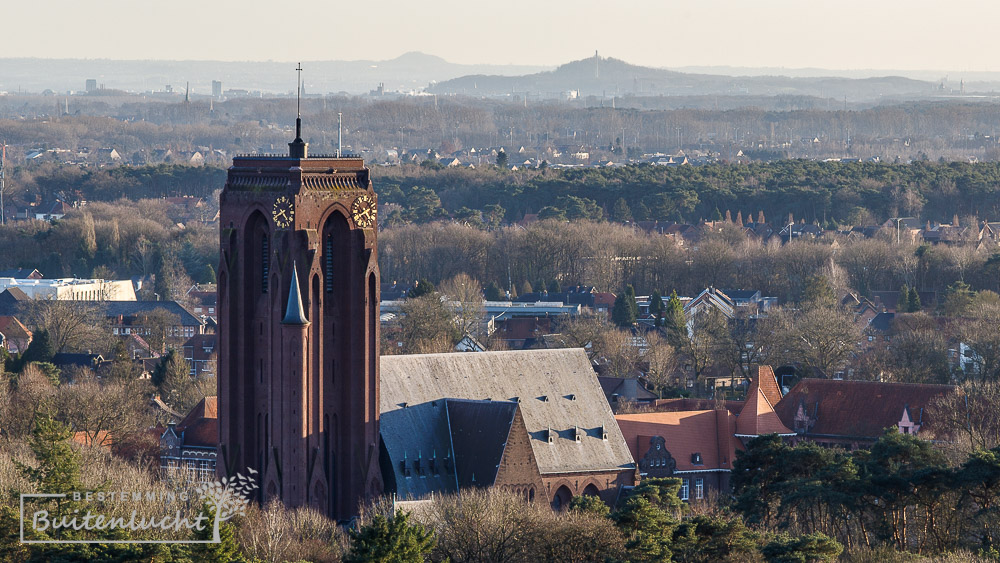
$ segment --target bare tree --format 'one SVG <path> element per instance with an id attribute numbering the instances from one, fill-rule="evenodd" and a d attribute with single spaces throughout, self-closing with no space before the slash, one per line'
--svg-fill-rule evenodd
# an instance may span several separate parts
<path id="1" fill-rule="evenodd" d="M 456 326 L 460 334 L 464 335 L 468 334 L 478 338 L 482 335 L 480 330 L 485 314 L 485 302 L 482 292 L 482 287 L 480 283 L 465 273 L 461 273 L 441 284 L 439 290 L 445 301 L 446 307 L 451 311 Z"/>
<path id="2" fill-rule="evenodd" d="M 35 299 L 23 301 L 20 305 L 29 324 L 36 330 L 47 330 L 50 336 L 54 352 L 106 351 L 109 331 L 103 309 L 98 305 L 91 302 L 51 299 Z"/>
<path id="3" fill-rule="evenodd" d="M 645 336 L 648 346 L 642 358 L 647 367 L 646 374 L 646 379 L 656 393 L 662 398 L 663 389 L 670 385 L 670 379 L 678 366 L 678 357 L 675 349 L 668 339 L 656 332 L 650 332 Z"/>
<path id="4" fill-rule="evenodd" d="M 639 347 L 636 339 L 629 330 L 620 330 L 613 327 L 609 327 L 599 333 L 593 344 L 595 349 L 595 357 L 603 361 L 605 368 L 605 375 L 617 377 L 628 377 L 635 368 L 639 358 Z"/>

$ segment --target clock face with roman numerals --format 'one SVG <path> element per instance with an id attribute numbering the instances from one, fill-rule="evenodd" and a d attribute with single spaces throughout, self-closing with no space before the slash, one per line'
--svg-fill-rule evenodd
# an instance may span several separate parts
<path id="1" fill-rule="evenodd" d="M 274 203 L 272 213 L 272 217 L 276 226 L 281 229 L 286 229 L 291 225 L 294 217 L 294 206 L 292 201 L 285 196 L 279 196 Z"/>
<path id="2" fill-rule="evenodd" d="M 366 229 L 372 227 L 376 222 L 377 207 L 374 197 L 369 194 L 363 194 L 356 199 L 353 204 L 351 210 L 354 221 L 358 227 Z"/>

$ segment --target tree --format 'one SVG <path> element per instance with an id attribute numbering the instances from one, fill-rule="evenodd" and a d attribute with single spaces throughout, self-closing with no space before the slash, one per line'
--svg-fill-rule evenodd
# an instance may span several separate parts
<path id="1" fill-rule="evenodd" d="M 435 542 L 433 530 L 427 530 L 420 523 L 410 523 L 410 514 L 398 511 L 391 517 L 377 515 L 358 531 L 350 530 L 351 547 L 349 552 L 343 560 L 348 563 L 375 562 L 386 563 L 398 563 L 421 562 L 434 550 Z"/>
<path id="2" fill-rule="evenodd" d="M 994 303 L 984 303 L 973 308 L 969 313 L 970 319 L 963 319 L 958 332 L 962 340 L 970 349 L 971 353 L 966 353 L 964 358 L 966 375 L 970 377 L 977 377 L 982 381 L 995 381 L 1000 380 L 1000 330 L 1000 304 Z"/>
<path id="3" fill-rule="evenodd" d="M 21 306 L 30 325 L 36 330 L 45 330 L 51 340 L 53 353 L 68 352 L 81 352 L 89 350 L 103 350 L 107 342 L 108 329 L 103 309 L 96 303 L 84 301 L 49 299 L 35 299 L 21 302 Z"/>
<path id="4" fill-rule="evenodd" d="M 850 312 L 834 308 L 816 306 L 796 312 L 782 311 L 774 314 L 777 320 L 776 329 L 779 333 L 777 341 L 783 345 L 788 359 L 816 368 L 827 374 L 831 374 L 846 365 L 861 338 L 861 329 L 854 322 L 853 316 Z"/>
<path id="5" fill-rule="evenodd" d="M 142 327 L 144 330 L 144 336 L 151 349 L 161 354 L 166 351 L 168 337 L 173 327 L 180 325 L 180 320 L 179 316 L 162 307 L 158 307 L 142 315 Z"/>
<path id="6" fill-rule="evenodd" d="M 676 348 L 680 348 L 687 339 L 688 335 L 687 322 L 684 307 L 677 294 L 676 290 L 673 290 L 663 312 L 663 326 L 670 341 Z"/>
<path id="7" fill-rule="evenodd" d="M 631 332 L 609 327 L 605 330 L 601 331 L 593 342 L 595 357 L 604 361 L 604 375 L 623 378 L 629 376 L 639 359 L 639 349 L 635 346 Z"/>
<path id="8" fill-rule="evenodd" d="M 462 336 L 459 332 L 451 313 L 444 304 L 438 294 L 434 292 L 423 296 L 405 300 L 401 307 L 400 338 L 403 343 L 403 351 L 409 354 L 450 352 Z"/>
<path id="9" fill-rule="evenodd" d="M 35 484 L 37 490 L 52 494 L 73 492 L 81 490 L 80 475 L 80 466 L 78 455 L 69 443 L 72 433 L 69 426 L 58 421 L 49 412 L 37 412 L 34 418 L 34 427 L 29 444 L 39 466 L 31 467 L 15 462 L 22 473 Z"/>
<path id="10" fill-rule="evenodd" d="M 969 285 L 962 281 L 957 281 L 947 287 L 944 293 L 943 306 L 943 311 L 945 315 L 952 317 L 956 317 L 964 315 L 972 303 L 974 293 Z"/>
<path id="11" fill-rule="evenodd" d="M 196 560 L 201 561 L 223 563 L 242 563 L 246 561 L 241 552 L 237 537 L 237 527 L 229 521 L 220 525 L 218 529 L 219 538 L 217 542 L 192 544 L 192 554 Z M 214 527 L 204 526 L 201 530 L 195 529 L 193 533 L 194 539 L 202 541 L 213 540 Z M 206 504 L 201 512 L 209 515 L 214 522 L 216 507 Z"/>
<path id="12" fill-rule="evenodd" d="M 486 288 L 485 293 L 485 297 L 487 301 L 499 301 L 503 300 L 505 296 L 503 294 L 500 288 L 495 281 L 491 281 L 489 285 Z"/>
<path id="13" fill-rule="evenodd" d="M 615 324 L 621 327 L 631 327 L 636 321 L 638 314 L 638 308 L 634 288 L 631 285 L 627 286 L 622 294 L 616 297 L 612 311 L 612 319 Z"/>
<path id="14" fill-rule="evenodd" d="M 769 563 L 809 563 L 835 560 L 843 550 L 843 546 L 838 542 L 822 533 L 817 532 L 796 537 L 792 537 L 785 534 L 780 534 L 762 548 L 761 552 Z"/>
<path id="15" fill-rule="evenodd" d="M 493 229 L 500 227 L 506 214 L 506 210 L 498 204 L 490 204 L 483 207 L 483 221 L 485 225 Z"/>
<path id="16" fill-rule="evenodd" d="M 48 330 L 41 329 L 34 332 L 32 340 L 28 347 L 21 355 L 15 364 L 13 371 L 21 372 L 24 367 L 30 363 L 41 362 L 49 362 L 55 353 Z"/>
<path id="17" fill-rule="evenodd" d="M 649 313 L 655 317 L 655 326 L 662 326 L 663 322 L 663 314 L 666 308 L 663 302 L 662 296 L 658 290 L 654 290 L 650 298 Z"/>
<path id="18" fill-rule="evenodd" d="M 407 295 L 408 298 L 418 298 L 431 294 L 436 291 L 434 284 L 425 279 L 421 278 L 409 291 Z"/>
<path id="19" fill-rule="evenodd" d="M 610 516 L 610 510 L 607 504 L 596 495 L 579 495 L 572 499 L 569 506 L 570 511 L 588 513 L 603 517 Z"/>
<path id="20" fill-rule="evenodd" d="M 461 335 L 469 334 L 478 338 L 480 332 L 479 328 L 485 316 L 485 306 L 481 284 L 465 273 L 461 273 L 453 278 L 441 284 L 440 292 L 444 299 L 447 307 L 451 312 L 458 331 Z"/>
<path id="21" fill-rule="evenodd" d="M 496 166 L 500 168 L 507 168 L 508 164 L 508 156 L 506 152 L 502 149 L 500 149 L 497 154 L 496 159 Z"/>
<path id="22" fill-rule="evenodd" d="M 836 303 L 836 299 L 833 288 L 826 277 L 822 275 L 814 275 L 807 278 L 802 297 L 803 306 L 833 307 Z"/>
<path id="23" fill-rule="evenodd" d="M 216 279 L 216 273 L 211 263 L 206 263 L 202 271 L 200 278 L 200 283 L 211 284 L 215 284 L 217 280 Z"/>
<path id="24" fill-rule="evenodd" d="M 910 287 L 907 297 L 907 308 L 908 312 L 919 312 L 921 309 L 921 302 L 919 294 L 916 287 Z"/>
<path id="25" fill-rule="evenodd" d="M 190 367 L 184 357 L 176 350 L 172 348 L 161 360 L 154 369 L 151 378 L 151 382 L 158 390 L 164 401 L 170 405 L 179 412 L 186 413 L 199 401 L 204 398 L 197 380 L 191 375 Z"/>
<path id="26" fill-rule="evenodd" d="M 627 222 L 632 220 L 632 213 L 627 203 L 623 198 L 619 198 L 615 203 L 611 213 L 611 217 L 612 221 L 622 223 Z"/>
<path id="27" fill-rule="evenodd" d="M 741 556 L 747 558 L 756 551 L 757 545 L 755 534 L 748 529 L 739 517 L 699 515 L 682 521 L 673 531 L 672 546 L 675 561 L 708 563 L 717 561 L 738 560 Z"/>
<path id="28" fill-rule="evenodd" d="M 673 532 L 678 523 L 677 519 L 684 507 L 678 496 L 682 480 L 675 478 L 646 478 L 637 486 L 621 508 L 614 513 L 612 517 L 618 526 L 626 535 L 626 546 L 631 553 L 631 560 L 648 561 L 660 561 L 669 560 L 672 556 L 672 544 Z"/>
<path id="29" fill-rule="evenodd" d="M 657 332 L 649 332 L 646 336 L 648 347 L 642 358 L 647 365 L 646 380 L 659 397 L 663 398 L 663 390 L 669 385 L 671 377 L 677 367 L 677 352 L 668 339 Z"/>

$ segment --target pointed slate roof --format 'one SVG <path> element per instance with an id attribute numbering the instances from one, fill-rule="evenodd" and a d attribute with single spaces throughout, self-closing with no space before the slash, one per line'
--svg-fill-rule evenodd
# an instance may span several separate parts
<path id="1" fill-rule="evenodd" d="M 293 260 L 292 274 L 288 299 L 286 309 L 286 313 L 282 321 L 283 324 L 294 325 L 308 325 L 309 323 L 305 315 L 304 308 L 302 302 L 297 275 L 297 270 L 295 262 Z"/>

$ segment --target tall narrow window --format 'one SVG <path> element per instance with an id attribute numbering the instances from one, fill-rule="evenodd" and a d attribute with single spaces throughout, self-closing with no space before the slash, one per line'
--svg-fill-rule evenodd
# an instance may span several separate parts
<path id="1" fill-rule="evenodd" d="M 325 291 L 328 293 L 332 293 L 334 288 L 333 269 L 334 260 L 333 255 L 333 237 L 329 234 L 325 237 L 324 256 L 324 281 Z"/>
<path id="2" fill-rule="evenodd" d="M 261 249 L 261 283 L 262 293 L 268 293 L 269 264 L 269 242 L 266 234 L 262 236 Z"/>
<path id="3" fill-rule="evenodd" d="M 695 478 L 695 499 L 704 499 L 704 478 Z"/>
<path id="4" fill-rule="evenodd" d="M 680 492 L 680 500 L 689 500 L 689 479 L 684 478 L 682 481 Z"/>

